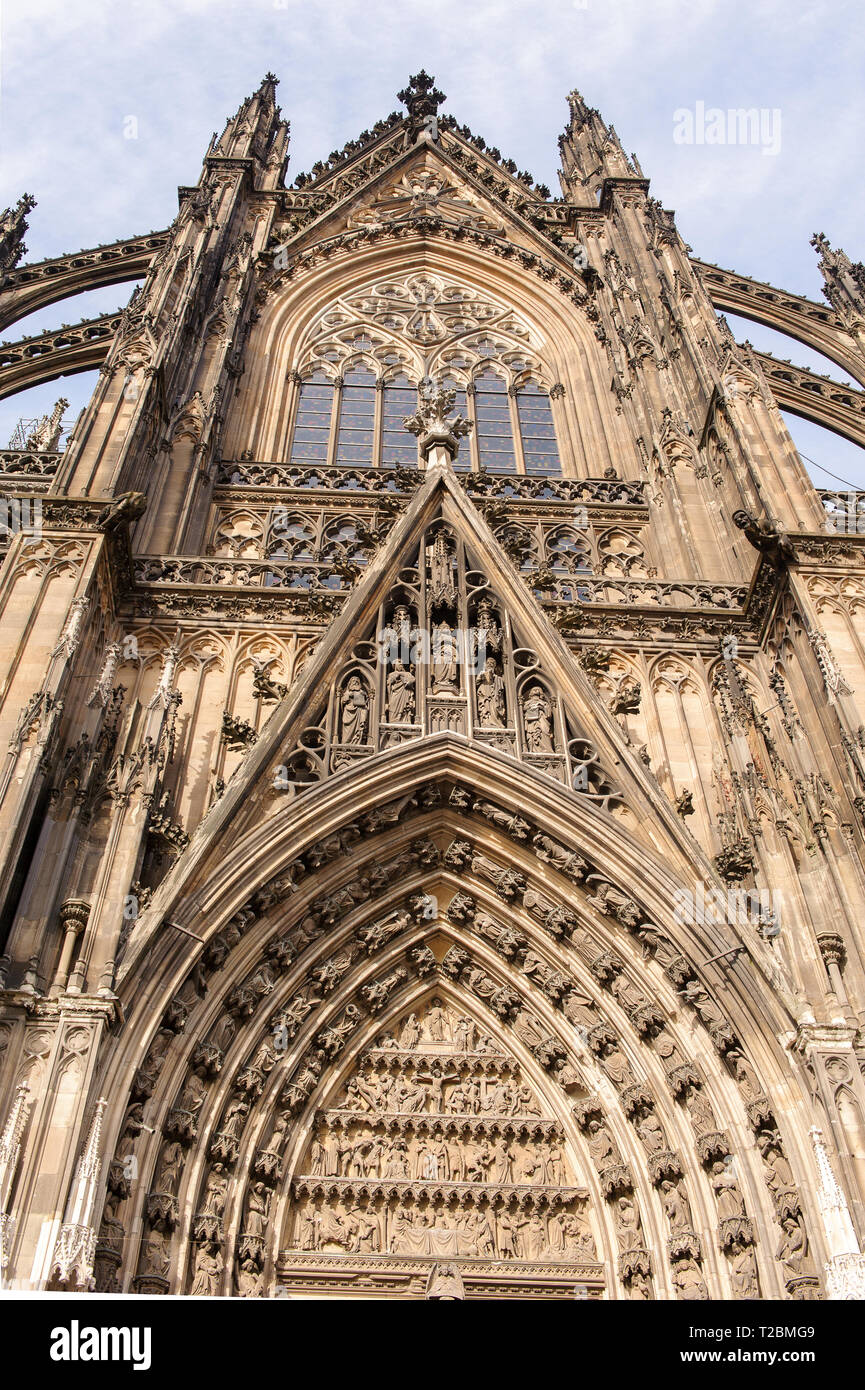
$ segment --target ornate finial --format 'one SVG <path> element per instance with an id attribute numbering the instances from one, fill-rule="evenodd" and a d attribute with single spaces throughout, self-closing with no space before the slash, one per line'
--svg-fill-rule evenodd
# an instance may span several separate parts
<path id="1" fill-rule="evenodd" d="M 447 418 L 454 406 L 457 393 L 452 389 L 436 388 L 430 379 L 428 390 L 419 392 L 419 403 L 417 412 L 413 416 L 404 417 L 403 426 L 418 438 L 423 455 L 426 459 L 433 448 L 440 446 L 444 448 L 453 462 L 458 452 L 458 440 L 467 436 L 473 427 L 472 423 L 458 415 L 451 419 Z"/>
<path id="2" fill-rule="evenodd" d="M 272 83 L 275 85 L 279 85 L 279 80 L 273 72 L 268 71 L 265 75 L 264 79 L 264 83 Z"/>
<path id="3" fill-rule="evenodd" d="M 14 208 L 6 208 L 0 215 L 0 275 L 4 275 L 15 266 L 27 249 L 22 240 L 28 225 L 26 219 L 27 215 L 37 203 L 34 197 L 25 193 L 19 200 Z"/>
<path id="4" fill-rule="evenodd" d="M 445 95 L 434 86 L 435 79 L 422 70 L 417 74 L 410 77 L 408 86 L 398 94 L 398 100 L 407 106 L 409 114 L 414 122 L 420 123 L 428 116 L 435 116 L 439 107 L 446 99 Z"/>

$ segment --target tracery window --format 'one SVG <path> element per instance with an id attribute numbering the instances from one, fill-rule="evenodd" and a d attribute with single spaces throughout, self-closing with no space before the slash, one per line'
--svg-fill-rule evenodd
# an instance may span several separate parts
<path id="1" fill-rule="evenodd" d="M 405 430 L 403 420 L 417 409 L 417 387 L 405 373 L 384 381 L 366 366 L 353 366 L 337 384 L 318 372 L 301 381 L 290 453 L 291 463 L 337 464 L 356 468 L 418 466 L 418 447 L 415 438 Z M 511 387 L 506 378 L 489 364 L 466 387 L 450 376 L 442 377 L 442 385 L 456 392 L 454 410 L 474 424 L 472 435 L 461 447 L 455 466 L 462 471 L 481 467 L 495 474 L 524 473 L 534 476 L 561 476 L 561 466 L 549 393 L 531 379 Z"/>
<path id="2" fill-rule="evenodd" d="M 339 464 L 353 468 L 417 466 L 418 444 L 403 428 L 403 419 L 417 409 L 416 384 L 423 379 L 444 383 L 457 391 L 456 409 L 475 427 L 460 449 L 457 465 L 461 470 L 484 468 L 499 474 L 526 474 L 542 478 L 562 475 L 547 372 L 541 352 L 545 342 L 537 328 L 506 304 L 465 285 L 434 275 L 411 275 L 402 280 L 379 280 L 342 296 L 311 324 L 302 347 L 302 382 L 291 409 L 294 421 L 288 451 L 292 463 Z"/>

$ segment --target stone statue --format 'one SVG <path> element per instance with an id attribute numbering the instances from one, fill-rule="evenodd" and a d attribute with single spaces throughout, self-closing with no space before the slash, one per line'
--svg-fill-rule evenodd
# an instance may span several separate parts
<path id="1" fill-rule="evenodd" d="M 222 1215 L 226 1204 L 229 1184 L 224 1165 L 216 1162 L 208 1178 L 201 1207 L 201 1214 L 218 1217 Z"/>
<path id="2" fill-rule="evenodd" d="M 178 1191 L 180 1176 L 184 1160 L 184 1152 L 182 1146 L 176 1141 L 170 1141 L 165 1146 L 161 1154 L 154 1191 L 176 1196 Z"/>
<path id="3" fill-rule="evenodd" d="M 433 626 L 431 652 L 432 687 L 433 693 L 455 693 L 458 687 L 457 678 L 457 654 L 456 635 L 447 622 L 441 621 Z"/>
<path id="4" fill-rule="evenodd" d="M 387 718 L 390 723 L 411 723 L 415 713 L 415 677 L 404 665 L 402 661 L 397 658 L 386 682 L 387 694 Z"/>
<path id="5" fill-rule="evenodd" d="M 481 727 L 498 728 L 506 727 L 506 709 L 504 683 L 495 658 L 488 657 L 483 669 L 476 678 L 476 693 L 479 723 Z"/>
<path id="6" fill-rule="evenodd" d="M 707 1301 L 709 1296 L 699 1266 L 693 1258 L 689 1256 L 675 1262 L 673 1274 L 673 1282 L 678 1292 L 679 1298 L 686 1301 Z"/>
<path id="7" fill-rule="evenodd" d="M 224 1259 L 218 1247 L 212 1244 L 205 1244 L 199 1247 L 195 1261 L 193 1282 L 190 1291 L 191 1295 L 212 1297 L 218 1294 L 220 1280 L 224 1266 Z"/>
<path id="8" fill-rule="evenodd" d="M 542 686 L 535 684 L 526 691 L 522 698 L 523 725 L 528 752 L 534 754 L 553 753 L 553 707 L 549 696 Z"/>
<path id="9" fill-rule="evenodd" d="M 360 745 L 366 741 L 369 715 L 369 694 L 366 686 L 359 676 L 353 674 L 345 684 L 340 696 L 340 713 L 341 719 L 340 740 L 343 744 Z"/>
<path id="10" fill-rule="evenodd" d="M 801 1214 L 790 1214 L 781 1221 L 782 1235 L 776 1254 L 777 1260 L 781 1262 L 787 1280 L 814 1274 L 814 1267 L 810 1256 L 808 1239 Z"/>

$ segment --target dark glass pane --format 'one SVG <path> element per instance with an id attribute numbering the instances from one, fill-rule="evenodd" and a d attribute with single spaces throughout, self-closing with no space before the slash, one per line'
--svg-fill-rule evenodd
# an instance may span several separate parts
<path id="1" fill-rule="evenodd" d="M 324 377 L 315 376 L 301 384 L 291 456 L 291 462 L 316 463 L 326 463 L 334 388 Z"/>
<path id="2" fill-rule="evenodd" d="M 561 469 L 549 397 L 533 384 L 520 389 L 517 395 L 517 408 L 527 473 L 535 475 L 561 475 Z"/>

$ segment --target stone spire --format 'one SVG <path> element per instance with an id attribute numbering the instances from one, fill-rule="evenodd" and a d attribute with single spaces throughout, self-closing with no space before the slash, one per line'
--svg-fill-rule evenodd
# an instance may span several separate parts
<path id="1" fill-rule="evenodd" d="M 642 177 L 639 169 L 626 155 L 614 127 L 608 127 L 597 110 L 588 106 L 579 92 L 573 89 L 568 96 L 570 118 L 564 134 L 558 139 L 562 159 L 561 182 L 565 196 L 577 202 L 586 202 L 585 190 L 589 191 L 591 202 L 596 202 L 598 193 L 606 179 L 629 179 Z"/>
<path id="2" fill-rule="evenodd" d="M 20 1154 L 20 1143 L 26 1120 L 29 1088 L 26 1082 L 20 1082 L 0 1140 L 0 1270 L 4 1270 L 8 1264 L 15 1227 L 15 1219 L 7 1210 Z"/>
<path id="3" fill-rule="evenodd" d="M 820 1183 L 816 1193 L 823 1221 L 830 1258 L 825 1265 L 827 1295 L 832 1300 L 862 1300 L 865 1296 L 865 1257 L 861 1253 L 845 1195 L 832 1169 L 822 1131 L 814 1125 L 810 1131 Z"/>
<path id="4" fill-rule="evenodd" d="M 227 121 L 221 137 L 213 142 L 207 158 L 253 159 L 256 165 L 260 186 L 273 187 L 283 177 L 289 136 L 289 124 L 281 120 L 281 112 L 275 101 L 278 78 L 268 71 L 256 92 L 242 102 L 234 116 Z"/>
<path id="5" fill-rule="evenodd" d="M 79 1288 L 89 1283 L 93 1271 L 96 1243 L 94 1219 L 101 1161 L 99 1155 L 103 1114 L 108 1102 L 103 1098 L 97 1102 L 87 1139 L 78 1162 L 75 1179 L 67 1202 L 65 1218 L 60 1230 L 54 1252 L 52 1272 L 60 1281 L 66 1282 L 74 1275 Z"/>
<path id="6" fill-rule="evenodd" d="M 6 208 L 0 216 L 0 284 L 5 276 L 18 262 L 27 251 L 23 238 L 28 225 L 26 216 L 36 204 L 35 198 L 25 193 L 18 201 L 14 209 Z"/>
<path id="7" fill-rule="evenodd" d="M 824 234 L 816 233 L 811 239 L 811 244 L 817 252 L 819 259 L 819 268 L 824 280 L 823 293 L 846 325 L 856 332 L 865 332 L 865 263 L 853 263 L 841 248 L 833 249 Z"/>

